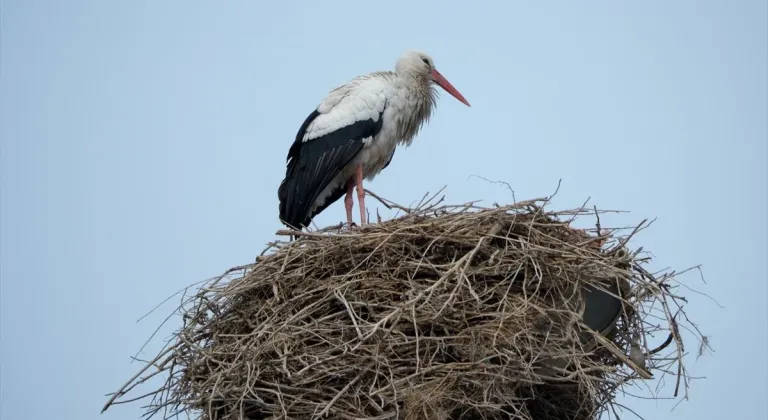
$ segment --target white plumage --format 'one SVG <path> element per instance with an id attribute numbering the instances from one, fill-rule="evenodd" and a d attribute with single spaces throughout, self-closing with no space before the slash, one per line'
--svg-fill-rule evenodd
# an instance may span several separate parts
<path id="1" fill-rule="evenodd" d="M 396 89 L 380 77 L 373 77 L 373 75 L 364 75 L 356 78 L 346 84 L 331 91 L 325 99 L 318 105 L 317 110 L 320 114 L 310 123 L 303 138 L 304 141 L 325 135 L 339 128 L 353 123 L 371 118 L 376 121 L 383 110 L 388 96 L 392 96 Z"/>
<path id="2" fill-rule="evenodd" d="M 398 145 L 410 145 L 422 125 L 430 119 L 438 96 L 433 84 L 440 86 L 469 107 L 469 102 L 434 68 L 433 60 L 423 52 L 411 51 L 401 55 L 394 71 L 372 73 L 358 77 L 332 91 L 304 121 L 289 152 L 286 176 L 277 192 L 280 202 L 280 219 L 287 225 L 296 228 L 306 227 L 314 216 L 346 194 L 345 203 L 348 224 L 352 224 L 352 190 L 357 187 L 362 225 L 366 221 L 362 179 L 372 180 L 389 164 Z"/>

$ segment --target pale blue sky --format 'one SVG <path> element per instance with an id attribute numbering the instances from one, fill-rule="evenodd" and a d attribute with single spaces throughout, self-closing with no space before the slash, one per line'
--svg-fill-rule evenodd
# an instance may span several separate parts
<path id="1" fill-rule="evenodd" d="M 285 156 L 299 125 L 328 90 L 362 72 L 391 68 L 404 49 L 419 48 L 432 54 L 440 71 L 472 102 L 469 109 L 443 93 L 435 116 L 410 149 L 398 151 L 393 162 L 369 187 L 392 200 L 408 203 L 447 184 L 449 201 L 510 201 L 509 191 L 470 176 L 510 181 L 519 200 L 547 195 L 564 179 L 555 206 L 576 208 L 589 196 L 598 207 L 631 211 L 609 219 L 612 224 L 628 224 L 655 217 L 659 220 L 635 241 L 657 256 L 653 268 L 703 266 L 706 285 L 693 273 L 681 279 L 718 300 L 725 308 L 692 294 L 689 314 L 711 338 L 716 354 L 688 362 L 693 374 L 708 378 L 693 383 L 691 399 L 670 412 L 673 402 L 621 399 L 648 419 L 767 418 L 767 269 L 768 50 L 766 1 L 743 0 L 484 2 L 473 6 L 467 1 L 310 2 L 88 1 L 2 0 L 2 48 L 0 104 L 1 418 L 5 420 L 70 419 L 137 419 L 141 404 L 114 407 L 99 416 L 105 398 L 140 367 L 129 361 L 173 305 L 137 324 L 137 319 L 177 289 L 253 259 L 278 228 L 276 189 L 284 174 Z M 315 220 L 323 226 L 344 219 L 343 204 L 338 202 Z M 671 382 L 660 395 L 672 396 Z"/>

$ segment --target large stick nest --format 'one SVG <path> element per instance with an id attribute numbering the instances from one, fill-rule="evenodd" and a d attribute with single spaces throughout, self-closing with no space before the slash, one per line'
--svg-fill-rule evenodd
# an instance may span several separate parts
<path id="1" fill-rule="evenodd" d="M 678 319 L 681 298 L 671 293 L 673 273 L 653 276 L 640 266 L 648 260 L 627 248 L 627 241 L 641 226 L 620 237 L 621 229 L 601 233 L 598 210 L 544 211 L 543 199 L 484 209 L 476 205 L 446 206 L 430 201 L 405 211 L 405 216 L 351 230 L 334 228 L 309 233 L 287 232 L 299 236 L 296 241 L 276 242 L 255 263 L 234 269 L 203 287 L 180 307 L 184 324 L 167 347 L 111 399 L 107 406 L 121 401 L 133 387 L 162 372 L 168 379 L 154 393 L 146 414 L 164 413 L 167 418 L 181 412 L 212 420 L 235 419 L 364 418 L 387 419 L 596 419 L 603 411 L 614 412 L 616 390 L 634 380 L 667 374 L 674 375 L 678 387 L 687 385 Z M 597 235 L 569 226 L 574 217 L 588 213 L 598 217 Z M 660 333 L 662 344 L 649 350 L 647 339 Z M 628 358 L 633 342 L 645 357 Z M 591 303 L 585 296 L 594 291 L 605 291 Z M 243 275 L 225 283 L 224 276 L 239 272 Z"/>

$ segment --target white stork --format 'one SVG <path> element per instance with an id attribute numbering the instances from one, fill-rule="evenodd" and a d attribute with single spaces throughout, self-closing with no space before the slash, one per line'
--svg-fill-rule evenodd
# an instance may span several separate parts
<path id="1" fill-rule="evenodd" d="M 360 210 L 361 224 L 365 224 L 366 212 L 362 179 L 371 180 L 389 164 L 398 145 L 409 146 L 424 123 L 428 121 L 436 104 L 437 96 L 436 84 L 466 105 L 470 106 L 466 99 L 438 72 L 431 57 L 420 51 L 408 51 L 399 58 L 394 71 L 381 71 L 359 76 L 332 91 L 303 122 L 288 153 L 286 175 L 278 190 L 280 220 L 285 224 L 295 229 L 306 227 L 316 215 L 346 194 L 345 201 L 347 223 L 352 226 L 353 190 L 356 186 Z"/>

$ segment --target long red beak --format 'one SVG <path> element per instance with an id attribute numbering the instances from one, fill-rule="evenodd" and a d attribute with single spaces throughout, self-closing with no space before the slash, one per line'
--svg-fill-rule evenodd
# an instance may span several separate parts
<path id="1" fill-rule="evenodd" d="M 434 68 L 431 73 L 433 78 L 436 83 L 453 96 L 458 100 L 463 103 L 469 107 L 470 105 L 460 92 L 455 88 L 453 86 L 443 75 Z"/>

